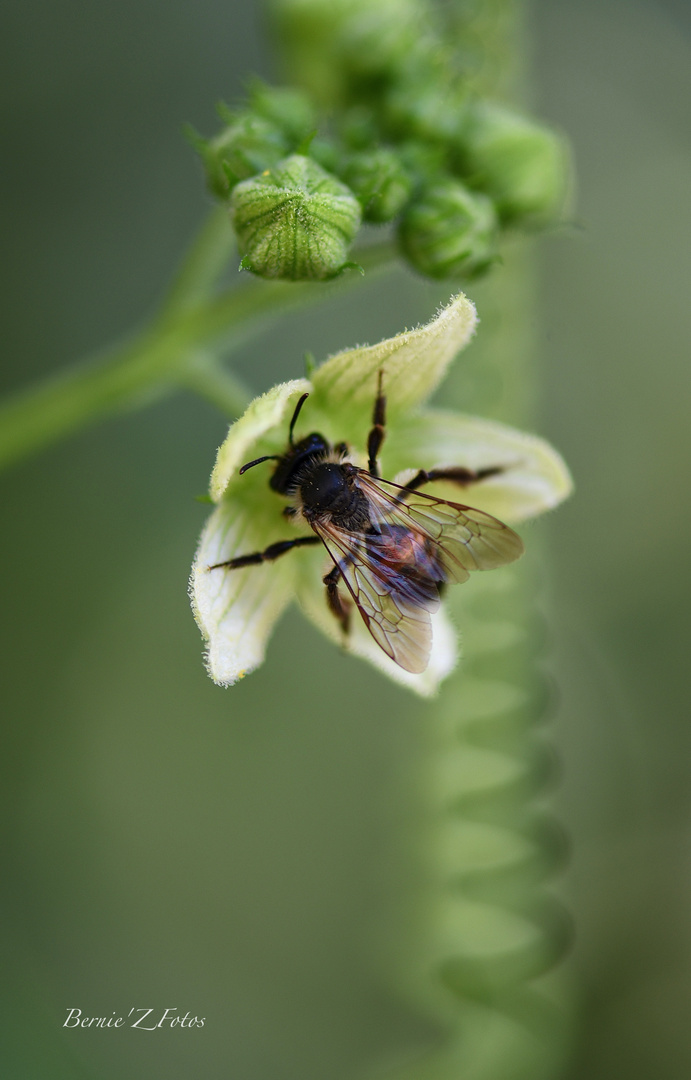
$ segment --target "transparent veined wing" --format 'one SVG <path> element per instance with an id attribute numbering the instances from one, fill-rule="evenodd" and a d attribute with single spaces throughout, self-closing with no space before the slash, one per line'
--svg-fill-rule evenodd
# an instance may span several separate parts
<path id="1" fill-rule="evenodd" d="M 412 492 L 392 482 L 373 477 L 362 470 L 357 477 L 358 486 L 366 494 L 374 524 L 382 523 L 417 530 L 432 541 L 438 559 L 446 572 L 446 579 L 457 583 L 466 581 L 471 571 L 493 569 L 515 561 L 524 553 L 524 546 L 519 536 L 503 522 L 480 510 L 464 505 L 436 498 L 419 491 Z"/>
<path id="2" fill-rule="evenodd" d="M 446 581 L 459 583 L 467 580 L 471 571 L 492 569 L 514 561 L 523 553 L 523 543 L 514 531 L 497 519 L 477 509 L 443 500 L 376 478 L 363 471 L 357 471 L 357 484 L 368 500 L 371 531 L 350 532 L 325 519 L 311 525 L 322 539 L 371 635 L 387 655 L 408 672 L 421 673 L 428 665 L 432 639 L 430 613 L 439 607 L 439 586 Z"/>
<path id="3" fill-rule="evenodd" d="M 402 537 L 388 533 L 353 533 L 339 528 L 328 522 L 313 522 L 313 527 L 322 540 L 332 559 L 341 571 L 341 577 L 372 637 L 387 655 L 406 671 L 419 674 L 426 669 L 431 651 L 432 637 L 430 613 L 438 608 L 440 603 L 438 584 L 444 578 L 439 567 L 434 579 L 426 573 L 426 567 L 410 563 L 402 568 L 397 553 Z"/>

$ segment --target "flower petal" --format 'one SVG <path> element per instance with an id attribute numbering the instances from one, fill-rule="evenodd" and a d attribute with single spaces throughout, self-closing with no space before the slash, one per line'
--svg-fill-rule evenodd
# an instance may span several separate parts
<path id="1" fill-rule="evenodd" d="M 236 556 L 263 549 L 274 540 L 281 539 L 281 521 L 272 504 L 270 519 L 261 506 L 245 508 L 236 500 L 229 500 L 222 503 L 211 515 L 201 536 L 190 579 L 190 596 L 195 618 L 207 643 L 206 663 L 210 676 L 219 685 L 231 685 L 262 663 L 268 638 L 275 623 L 293 595 L 296 569 L 290 553 L 274 563 L 231 570 L 221 568 L 209 570 L 210 566 Z"/>
<path id="2" fill-rule="evenodd" d="M 290 407 L 300 394 L 311 391 L 311 385 L 306 379 L 297 379 L 276 386 L 251 402 L 243 416 L 231 425 L 227 437 L 219 449 L 210 482 L 210 493 L 214 502 L 220 501 L 238 470 L 251 456 L 259 457 L 264 453 L 283 452 L 287 442 Z"/>
<path id="3" fill-rule="evenodd" d="M 550 444 L 536 436 L 522 432 L 500 423 L 429 408 L 418 415 L 398 420 L 394 438 L 384 444 L 384 474 L 392 476 L 397 483 L 404 483 L 421 468 L 426 469 L 456 465 L 476 470 L 501 465 L 506 471 L 463 489 L 456 484 L 437 482 L 422 490 L 449 500 L 471 505 L 510 523 L 519 522 L 556 506 L 571 493 L 573 485 L 570 474 L 562 458 Z"/>
<path id="4" fill-rule="evenodd" d="M 297 595 L 304 614 L 324 633 L 348 652 L 367 660 L 392 679 L 424 697 L 430 697 L 436 694 L 440 684 L 456 666 L 459 656 L 458 635 L 443 607 L 431 615 L 433 639 L 429 665 L 423 674 L 412 674 L 404 670 L 391 660 L 374 641 L 357 612 L 353 611 L 349 634 L 346 640 L 337 621 L 327 608 L 325 589 L 322 583 L 322 576 L 333 564 L 324 562 L 321 574 L 313 573 L 314 565 L 308 566 L 306 559 L 298 573 Z"/>
<path id="5" fill-rule="evenodd" d="M 477 321 L 475 307 L 463 294 L 459 294 L 429 324 L 412 331 L 407 331 L 375 345 L 347 350 L 331 357 L 313 373 L 313 381 L 317 405 L 327 412 L 332 408 L 355 407 L 359 413 L 364 409 L 370 414 L 376 396 L 378 374 L 383 368 L 388 409 L 391 415 L 418 405 L 428 398 L 442 379 L 448 366 L 456 354 L 473 336 Z"/>

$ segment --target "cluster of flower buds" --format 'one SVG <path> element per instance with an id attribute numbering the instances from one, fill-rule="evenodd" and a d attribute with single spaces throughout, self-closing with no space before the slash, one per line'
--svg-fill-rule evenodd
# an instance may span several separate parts
<path id="1" fill-rule="evenodd" d="M 477 95 L 458 55 L 451 50 L 423 0 L 331 0 L 274 0 L 280 33 L 298 88 L 274 88 L 255 83 L 243 109 L 221 111 L 225 127 L 214 139 L 193 138 L 204 162 L 211 191 L 227 202 L 243 257 L 241 266 L 263 277 L 299 280 L 332 278 L 348 266 L 348 250 L 362 222 L 394 225 L 402 256 L 419 272 L 429 277 L 468 280 L 485 272 L 496 261 L 502 230 L 543 228 L 563 214 L 569 157 L 564 139 L 546 126 Z"/>

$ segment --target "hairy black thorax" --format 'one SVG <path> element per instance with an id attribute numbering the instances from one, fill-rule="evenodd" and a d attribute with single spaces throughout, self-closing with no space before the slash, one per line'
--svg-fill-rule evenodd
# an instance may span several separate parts
<path id="1" fill-rule="evenodd" d="M 370 526 L 367 500 L 356 484 L 357 468 L 349 462 L 342 460 L 343 454 L 338 448 L 334 449 L 319 433 L 312 433 L 291 447 L 280 459 L 270 480 L 270 487 L 281 494 L 293 497 L 307 523 L 326 517 L 339 527 L 357 532 L 367 531 Z"/>

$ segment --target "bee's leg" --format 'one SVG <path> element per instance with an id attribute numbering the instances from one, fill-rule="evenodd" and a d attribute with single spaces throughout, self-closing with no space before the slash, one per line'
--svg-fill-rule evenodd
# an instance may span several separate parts
<path id="1" fill-rule="evenodd" d="M 380 369 L 378 381 L 378 391 L 373 411 L 372 427 L 369 434 L 367 443 L 368 457 L 368 470 L 375 477 L 379 477 L 378 455 L 385 436 L 386 412 L 386 398 L 382 391 L 382 372 Z"/>
<path id="2" fill-rule="evenodd" d="M 345 634 L 348 634 L 350 623 L 350 605 L 344 602 L 338 591 L 338 585 L 341 575 L 340 567 L 336 566 L 322 579 L 326 587 L 326 593 L 327 605 L 331 613 L 337 618 L 341 625 Z"/>
<path id="3" fill-rule="evenodd" d="M 404 486 L 405 490 L 414 491 L 428 483 L 439 480 L 451 481 L 465 487 L 506 471 L 503 466 L 486 467 L 478 470 L 469 469 L 459 466 L 446 468 L 429 470 L 421 470 L 409 481 Z"/>
<path id="4" fill-rule="evenodd" d="M 320 538 L 315 535 L 276 542 L 261 551 L 237 557 L 208 567 L 208 571 L 219 568 L 235 569 L 258 564 L 267 561 L 273 561 L 285 553 L 297 547 L 322 543 Z"/>

